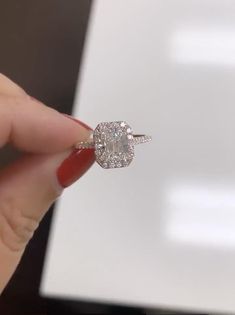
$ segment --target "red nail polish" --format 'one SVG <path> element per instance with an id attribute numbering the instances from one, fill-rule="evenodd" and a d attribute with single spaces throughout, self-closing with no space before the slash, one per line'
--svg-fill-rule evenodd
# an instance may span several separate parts
<path id="1" fill-rule="evenodd" d="M 60 166 L 57 171 L 57 177 L 60 184 L 64 188 L 70 185 L 80 178 L 91 166 L 94 162 L 95 161 L 95 157 L 94 150 L 92 149 L 84 149 L 80 150 L 76 150 L 71 153 L 69 157 L 64 160 Z"/>
<path id="2" fill-rule="evenodd" d="M 72 116 L 65 114 L 64 113 L 65 116 L 74 121 L 78 123 L 85 128 L 89 130 L 93 130 L 93 129 L 83 122 L 77 119 Z"/>

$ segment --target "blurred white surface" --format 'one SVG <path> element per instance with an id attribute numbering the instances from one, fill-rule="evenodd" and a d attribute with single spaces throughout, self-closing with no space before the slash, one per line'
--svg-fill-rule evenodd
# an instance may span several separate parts
<path id="1" fill-rule="evenodd" d="M 235 312 L 235 125 L 235 2 L 224 0 L 176 0 L 118 0 L 108 1 L 96 0 L 93 7 L 81 78 L 77 95 L 74 114 L 94 127 L 101 121 L 126 120 L 137 133 L 145 133 L 153 136 L 152 143 L 136 147 L 136 157 L 130 167 L 125 169 L 105 170 L 96 165 L 77 183 L 67 190 L 58 204 L 49 245 L 41 290 L 43 295 L 95 300 L 155 307 L 163 306 L 193 310 L 212 310 L 220 312 Z"/>

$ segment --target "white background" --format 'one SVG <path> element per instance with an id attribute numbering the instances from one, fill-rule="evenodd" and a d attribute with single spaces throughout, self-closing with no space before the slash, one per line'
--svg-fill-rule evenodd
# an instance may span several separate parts
<path id="1" fill-rule="evenodd" d="M 67 190 L 58 204 L 51 234 L 41 290 L 44 295 L 94 300 L 153 307 L 163 306 L 194 310 L 235 311 L 235 103 L 235 2 L 223 0 L 212 1 L 208 0 L 121 0 L 105 1 L 99 0 L 94 3 L 75 107 L 74 115 L 95 127 L 100 121 L 126 120 L 137 133 L 145 133 L 153 136 L 152 143 L 136 147 L 136 157 L 130 167 L 125 169 L 105 170 L 96 165 L 77 183 Z"/>

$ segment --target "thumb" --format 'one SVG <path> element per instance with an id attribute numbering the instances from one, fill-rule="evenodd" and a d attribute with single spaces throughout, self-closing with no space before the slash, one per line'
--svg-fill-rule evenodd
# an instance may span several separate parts
<path id="1" fill-rule="evenodd" d="M 0 273 L 0 292 L 9 280 L 17 265 L 28 242 L 32 236 L 40 221 L 47 210 L 54 201 L 61 193 L 64 187 L 68 186 L 84 174 L 85 171 L 91 166 L 94 161 L 94 150 L 81 150 L 73 151 L 69 151 L 45 155 L 28 154 L 4 170 L 0 175 Z"/>

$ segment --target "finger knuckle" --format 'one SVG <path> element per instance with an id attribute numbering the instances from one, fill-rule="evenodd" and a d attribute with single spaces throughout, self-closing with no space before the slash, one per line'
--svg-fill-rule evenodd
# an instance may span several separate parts
<path id="1" fill-rule="evenodd" d="M 14 107 L 15 106 L 19 106 L 17 107 L 28 105 L 26 104 L 30 103 L 30 99 L 29 95 L 25 94 L 18 94 L 20 95 L 15 95 L 11 96 L 11 100 L 10 100 Z"/>
<path id="2" fill-rule="evenodd" d="M 29 241 L 32 237 L 39 224 L 37 220 L 24 214 L 23 210 L 16 206 L 14 200 L 11 198 L 6 198 L 3 200 L 1 200 L 0 213 L 0 239 L 4 245 L 12 251 L 19 251 L 23 250 Z"/>
<path id="3" fill-rule="evenodd" d="M 1 94 L 0 92 L 0 102 L 2 112 L 3 110 L 4 109 L 6 113 L 14 113 L 16 109 L 20 109 L 16 111 L 18 112 L 17 113 L 21 112 L 19 111 L 21 108 L 22 107 L 28 106 L 26 105 L 30 103 L 30 98 L 27 94 L 9 95 Z"/>

